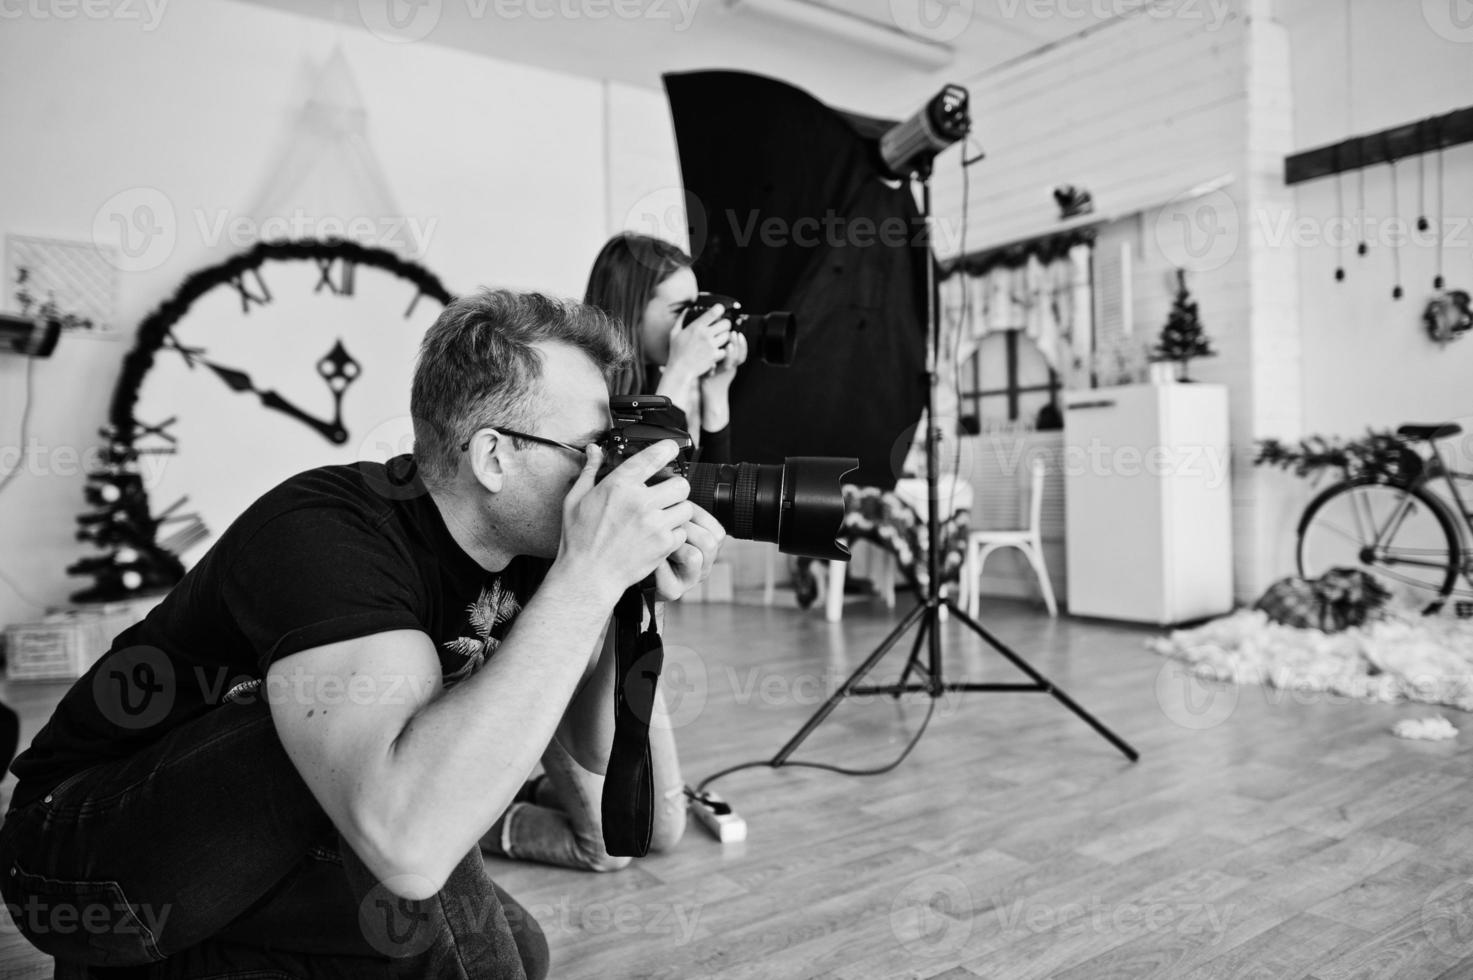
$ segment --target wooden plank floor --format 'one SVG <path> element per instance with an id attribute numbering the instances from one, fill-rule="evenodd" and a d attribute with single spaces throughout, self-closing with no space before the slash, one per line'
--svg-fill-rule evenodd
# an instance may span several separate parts
<path id="1" fill-rule="evenodd" d="M 1240 978 L 1473 978 L 1473 793 L 1465 735 L 1450 743 L 1408 743 L 1388 734 L 1394 721 L 1436 713 L 1425 707 L 1350 704 L 1332 698 L 1202 684 L 1143 648 L 1143 630 L 1043 616 L 1029 606 L 995 601 L 985 609 L 986 626 L 1144 754 L 1134 766 L 1053 698 L 1035 693 L 952 694 L 939 701 L 929 728 L 908 760 L 888 775 L 861 779 L 798 768 L 737 772 L 717 787 L 750 824 L 745 844 L 720 846 L 694 824 L 678 849 L 607 876 L 490 860 L 492 873 L 536 915 L 550 938 L 556 978 L 762 978 L 889 978 L 1114 980 Z M 794 609 L 696 604 L 671 611 L 667 676 L 686 770 L 692 782 L 735 763 L 769 758 L 890 628 L 894 615 L 854 602 L 839 625 Z M 926 714 L 925 699 L 845 702 L 794 757 L 871 767 L 895 758 Z M 954 622 L 945 624 L 947 680 L 1016 681 L 1017 672 Z M 6 924 L 0 930 L 0 977 L 47 977 L 50 969 Z M 27 741 L 62 690 L 50 685 L 15 687 L 5 696 L 23 712 Z M 872 675 L 893 678 L 910 647 L 906 641 Z M 1460 727 L 1465 715 L 1443 710 Z"/>

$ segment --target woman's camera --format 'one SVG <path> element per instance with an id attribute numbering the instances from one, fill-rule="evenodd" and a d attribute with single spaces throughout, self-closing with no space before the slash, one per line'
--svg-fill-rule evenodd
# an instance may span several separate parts
<path id="1" fill-rule="evenodd" d="M 786 367 L 792 363 L 796 346 L 796 318 L 791 312 L 777 311 L 765 315 L 742 312 L 741 303 L 732 297 L 704 292 L 698 294 L 694 302 L 687 308 L 683 325 L 687 325 L 719 303 L 725 308 L 726 317 L 732 322 L 733 328 L 746 336 L 750 348 L 759 354 L 764 363 Z"/>

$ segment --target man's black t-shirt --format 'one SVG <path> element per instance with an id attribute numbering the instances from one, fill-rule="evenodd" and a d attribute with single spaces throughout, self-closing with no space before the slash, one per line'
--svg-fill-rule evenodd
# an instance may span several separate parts
<path id="1" fill-rule="evenodd" d="M 487 573 L 455 542 L 407 455 L 387 462 L 322 467 L 295 475 L 264 495 L 233 523 L 193 569 L 143 621 L 118 635 L 108 653 L 68 691 L 44 728 L 11 768 L 19 780 L 13 805 L 32 802 L 78 771 L 126 756 L 226 701 L 255 693 L 270 664 L 290 654 L 321 645 L 390 630 L 420 630 L 436 645 L 445 684 L 465 679 L 492 653 L 550 566 L 546 559 L 516 558 L 500 573 Z M 317 692 L 350 698 L 353 689 L 345 684 L 341 690 Z"/>

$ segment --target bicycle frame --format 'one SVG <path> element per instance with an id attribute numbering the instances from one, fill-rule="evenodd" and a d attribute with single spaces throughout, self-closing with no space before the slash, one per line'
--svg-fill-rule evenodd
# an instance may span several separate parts
<path id="1" fill-rule="evenodd" d="M 1414 482 L 1414 486 L 1426 487 L 1439 478 L 1445 483 L 1453 504 L 1454 525 L 1459 535 L 1462 558 L 1460 573 L 1473 586 L 1473 553 L 1469 547 L 1473 542 L 1473 512 L 1457 487 L 1459 479 L 1473 482 L 1473 473 L 1464 473 L 1451 468 L 1440 451 L 1436 441 L 1428 439 L 1428 443 L 1435 465 L 1429 468 Z"/>

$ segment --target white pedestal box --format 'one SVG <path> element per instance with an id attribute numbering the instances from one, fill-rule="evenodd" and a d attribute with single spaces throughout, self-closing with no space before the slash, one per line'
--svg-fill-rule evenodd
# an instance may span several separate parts
<path id="1" fill-rule="evenodd" d="M 1221 384 L 1169 383 L 1117 387 L 1067 393 L 1065 400 L 1065 434 L 1062 464 L 1065 482 L 1068 612 L 1077 615 L 1168 625 L 1214 617 L 1233 609 L 1230 460 L 1227 391 Z"/>

